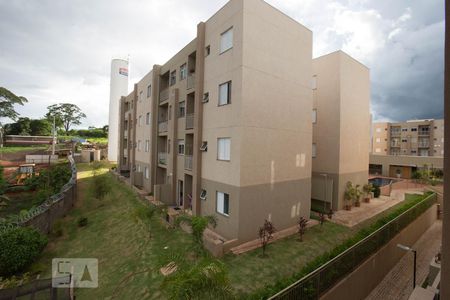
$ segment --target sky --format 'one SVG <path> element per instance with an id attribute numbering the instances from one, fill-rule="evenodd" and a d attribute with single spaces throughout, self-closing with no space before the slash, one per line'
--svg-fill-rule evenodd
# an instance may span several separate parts
<path id="1" fill-rule="evenodd" d="M 110 62 L 113 57 L 130 57 L 130 92 L 133 83 L 137 82 L 156 64 L 163 64 L 196 36 L 196 24 L 206 20 L 225 4 L 228 0 L 63 0 L 59 1 L 51 0 L 0 0 L 0 85 L 30 100 L 25 106 L 17 108 L 22 117 L 40 118 L 45 115 L 47 106 L 57 103 L 68 102 L 78 105 L 87 116 L 80 127 L 101 126 L 108 124 Z M 412 119 L 443 118 L 444 26 L 444 0 L 266 0 L 272 5 L 313 31 L 313 56 L 317 57 L 341 49 L 370 68 L 371 76 L 371 111 L 374 121 L 399 121 Z"/>

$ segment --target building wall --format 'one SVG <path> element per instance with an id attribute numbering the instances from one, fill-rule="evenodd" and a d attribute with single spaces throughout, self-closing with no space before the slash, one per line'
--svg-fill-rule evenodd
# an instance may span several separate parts
<path id="1" fill-rule="evenodd" d="M 325 173 L 328 180 L 332 181 L 332 198 L 327 197 L 326 202 L 333 202 L 332 206 L 334 210 L 343 208 L 343 197 L 346 183 L 350 181 L 361 186 L 367 183 L 368 171 L 370 136 L 370 117 L 369 113 L 370 93 L 369 69 L 343 52 L 338 51 L 313 60 L 313 82 L 314 107 L 316 111 L 317 121 L 313 126 L 313 143 L 316 148 L 316 156 L 313 160 L 312 170 L 313 174 L 313 181 L 314 195 L 324 195 L 320 200 L 325 199 L 325 193 L 315 189 L 325 189 Z M 323 181 L 323 186 L 319 183 Z"/>
<path id="2" fill-rule="evenodd" d="M 389 123 L 385 122 L 380 122 L 378 123 L 373 123 L 372 126 L 372 148 L 371 153 L 379 155 L 387 155 L 389 147 L 388 146 L 389 143 L 388 136 Z"/>
<path id="3" fill-rule="evenodd" d="M 390 177 L 390 172 L 391 166 L 401 166 L 419 168 L 430 167 L 439 169 L 443 169 L 443 157 L 431 157 L 409 156 L 401 156 L 383 155 L 379 155 L 371 154 L 370 156 L 369 163 L 372 165 L 382 165 L 382 176 Z"/>
<path id="4" fill-rule="evenodd" d="M 444 155 L 444 122 L 443 118 L 438 120 L 434 120 L 433 123 L 433 148 L 434 148 L 433 152 L 433 156 L 439 156 L 443 157 Z"/>

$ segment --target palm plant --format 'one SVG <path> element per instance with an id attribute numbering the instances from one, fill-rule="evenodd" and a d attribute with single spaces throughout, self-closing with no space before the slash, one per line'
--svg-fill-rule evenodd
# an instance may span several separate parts
<path id="1" fill-rule="evenodd" d="M 360 198 L 362 194 L 361 190 L 360 189 L 360 185 L 358 184 L 353 187 L 353 200 L 356 207 L 359 207 L 360 205 Z"/>
<path id="2" fill-rule="evenodd" d="M 353 185 L 349 180 L 346 184 L 346 188 L 344 192 L 345 209 L 347 210 L 351 210 L 351 206 L 352 206 L 351 202 L 354 198 L 354 190 Z"/>
<path id="3" fill-rule="evenodd" d="M 373 187 L 371 183 L 368 183 L 363 186 L 364 199 L 366 203 L 369 203 L 370 201 L 370 194 L 372 191 Z"/>

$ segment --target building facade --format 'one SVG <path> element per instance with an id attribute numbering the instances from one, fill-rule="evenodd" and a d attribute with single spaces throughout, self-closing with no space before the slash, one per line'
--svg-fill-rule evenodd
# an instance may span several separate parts
<path id="1" fill-rule="evenodd" d="M 300 216 L 309 219 L 311 202 L 313 119 L 313 92 L 311 85 L 313 70 L 311 31 L 261 0 L 231 0 L 208 20 L 197 25 L 197 37 L 163 65 L 157 65 L 134 86 L 134 91 L 121 99 L 120 114 L 118 172 L 129 175 L 131 184 L 153 194 L 156 200 L 194 215 L 215 215 L 219 223 L 215 230 L 223 239 L 243 242 L 257 238 L 258 229 L 266 219 L 272 221 L 278 230 L 295 226 Z M 354 109 L 365 109 L 361 116 L 369 122 L 367 69 L 362 69 L 349 57 L 340 53 L 341 68 L 329 68 L 333 72 L 340 72 L 340 86 L 346 94 L 339 97 L 340 109 L 337 113 L 346 116 L 351 112 L 342 109 L 356 101 L 348 89 L 354 82 L 345 79 L 349 72 L 357 72 L 356 78 L 363 74 L 361 91 L 357 94 L 363 96 L 363 103 Z M 354 165 L 346 165 L 342 162 L 338 174 L 354 174 L 365 171 Z M 354 153 L 346 153 L 351 147 L 339 146 L 341 160 L 353 157 Z M 361 121 L 361 130 L 369 141 L 369 125 Z M 342 132 L 342 137 L 336 143 L 350 138 Z M 350 122 L 341 121 L 341 126 L 350 126 Z M 368 149 L 361 147 L 367 155 Z M 322 138 L 316 144 L 321 145 Z M 366 161 L 366 179 L 368 165 Z"/>
<path id="2" fill-rule="evenodd" d="M 372 147 L 371 152 L 375 155 L 395 155 L 418 156 L 433 156 L 444 157 L 444 119 L 435 120 L 431 119 L 429 120 L 412 120 L 404 122 L 394 123 L 381 122 L 372 124 Z"/>
<path id="3" fill-rule="evenodd" d="M 369 112 L 370 98 L 370 78 L 369 69 L 342 51 L 339 51 L 319 57 L 313 60 L 313 140 L 312 179 L 312 201 L 318 200 L 325 202 L 327 209 L 331 207 L 334 210 L 342 209 L 344 205 L 343 195 L 348 181 L 362 186 L 368 182 L 370 116 Z"/>

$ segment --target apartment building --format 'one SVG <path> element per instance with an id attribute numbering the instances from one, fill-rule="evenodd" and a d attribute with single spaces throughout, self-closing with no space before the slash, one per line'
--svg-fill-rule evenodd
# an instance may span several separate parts
<path id="1" fill-rule="evenodd" d="M 311 193 L 312 95 L 311 85 L 312 63 L 312 32 L 261 0 L 231 0 L 207 21 L 197 25 L 197 37 L 164 65 L 157 65 L 134 87 L 134 91 L 121 99 L 118 170 L 124 174 L 129 173 L 131 183 L 154 195 L 157 200 L 195 215 L 215 215 L 218 220 L 216 232 L 226 240 L 237 240 L 241 242 L 257 238 L 257 231 L 265 219 L 272 220 L 278 229 L 294 226 L 300 216 L 309 218 Z"/>
<path id="2" fill-rule="evenodd" d="M 313 60 L 313 104 L 312 197 L 313 201 L 320 201 L 328 208 L 335 210 L 343 209 L 344 204 L 343 194 L 348 181 L 361 186 L 367 183 L 368 179 L 370 133 L 370 76 L 368 68 L 342 51 L 339 51 L 319 57 Z"/>
<path id="3" fill-rule="evenodd" d="M 431 119 L 429 120 L 410 120 L 405 122 L 393 123 L 382 122 L 378 123 L 373 123 L 372 132 L 372 147 L 371 152 L 375 155 L 391 155 L 422 156 L 434 156 L 443 157 L 444 153 L 444 119 L 435 120 Z"/>

